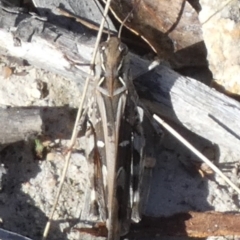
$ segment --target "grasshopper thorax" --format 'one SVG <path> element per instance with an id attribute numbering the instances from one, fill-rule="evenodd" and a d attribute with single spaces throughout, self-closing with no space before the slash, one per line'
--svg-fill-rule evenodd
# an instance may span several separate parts
<path id="1" fill-rule="evenodd" d="M 103 94 L 109 97 L 114 97 L 127 90 L 128 86 L 128 80 L 129 66 L 127 57 L 128 49 L 126 45 L 121 42 L 119 38 L 115 37 L 110 37 L 107 41 L 102 43 L 99 48 L 98 59 L 96 70 L 97 82 L 96 81 L 97 86 L 97 90 Z"/>

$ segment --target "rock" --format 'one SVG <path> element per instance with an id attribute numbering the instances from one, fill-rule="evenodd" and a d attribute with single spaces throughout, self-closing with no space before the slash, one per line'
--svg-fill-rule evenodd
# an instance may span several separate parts
<path id="1" fill-rule="evenodd" d="M 239 1 L 216 1 L 200 0 L 202 10 L 199 15 L 199 19 L 202 24 L 203 37 L 207 48 L 208 54 L 209 67 L 213 74 L 214 81 L 228 91 L 235 94 L 240 94 L 240 61 L 239 63 L 240 55 L 239 49 L 240 37 L 240 24 Z"/>

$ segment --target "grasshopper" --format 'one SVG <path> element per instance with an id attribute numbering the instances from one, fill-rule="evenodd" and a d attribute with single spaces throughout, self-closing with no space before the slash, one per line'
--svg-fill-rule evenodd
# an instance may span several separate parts
<path id="1" fill-rule="evenodd" d="M 89 192 L 84 209 L 88 218 L 92 220 L 105 222 L 108 230 L 108 240 L 116 240 L 128 232 L 131 221 L 138 222 L 141 218 L 141 198 L 142 178 L 144 167 L 144 162 L 143 158 L 145 141 L 141 124 L 142 118 L 139 113 L 135 91 L 130 75 L 127 54 L 128 51 L 126 45 L 121 42 L 119 38 L 115 37 L 111 37 L 100 45 L 95 68 L 95 82 L 92 96 L 89 100 L 85 118 L 86 120 L 86 135 L 87 146 L 85 151 L 88 162 L 89 170 Z"/>
<path id="2" fill-rule="evenodd" d="M 79 127 L 76 126 L 80 118 L 77 118 L 74 128 L 79 130 L 83 127 L 86 131 L 85 135 L 87 142 L 85 152 L 88 163 L 88 167 L 89 187 L 86 192 L 86 197 L 84 207 L 81 216 L 81 221 L 101 222 L 105 222 L 108 230 L 107 240 L 119 239 L 123 235 L 128 233 L 131 221 L 138 222 L 141 220 L 141 212 L 143 203 L 141 196 L 145 194 L 142 190 L 142 186 L 144 169 L 144 149 L 145 141 L 141 124 L 143 117 L 143 110 L 137 106 L 138 100 L 130 75 L 129 62 L 127 57 L 128 49 L 117 37 L 109 37 L 108 40 L 100 45 L 95 64 L 95 82 L 92 95 L 83 114 L 81 114 L 82 104 L 80 104 L 78 116 L 81 116 Z M 49 220 L 44 230 L 43 239 L 47 239 L 46 238 L 63 183 L 66 170 L 69 163 L 70 155 L 70 151 L 67 156 L 60 186 Z M 73 144 L 76 135 L 74 130 L 72 136 L 71 143 Z"/>

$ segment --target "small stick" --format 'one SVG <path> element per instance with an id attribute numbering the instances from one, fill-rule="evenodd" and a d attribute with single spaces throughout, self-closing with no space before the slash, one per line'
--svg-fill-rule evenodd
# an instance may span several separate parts
<path id="1" fill-rule="evenodd" d="M 225 176 L 223 172 L 218 168 L 207 158 L 194 147 L 185 139 L 179 134 L 170 126 L 165 122 L 158 116 L 155 113 L 153 116 L 156 121 L 160 124 L 169 132 L 176 138 L 184 145 L 190 150 L 203 161 L 216 173 L 223 179 L 239 194 L 240 194 L 240 189 L 226 176 Z"/>
<path id="2" fill-rule="evenodd" d="M 78 123 L 80 119 L 84 103 L 90 80 L 90 77 L 87 77 L 84 87 L 83 94 L 79 107 L 72 135 L 70 142 L 70 147 L 68 152 L 65 158 L 65 163 L 60 183 L 56 197 L 54 203 L 49 219 L 45 227 L 43 235 L 42 240 L 45 240 L 47 237 L 53 217 L 56 208 L 60 195 L 64 182 L 66 174 L 70 161 L 71 152 L 72 147 L 75 143 L 78 131 Z M 90 65 L 91 66 L 94 66 L 95 61 L 97 53 L 103 30 L 106 17 L 107 16 L 111 0 L 108 0 L 105 6 L 105 7 L 102 20 L 100 25 L 99 30 L 96 41 L 92 59 Z M 88 76 L 90 76 L 94 73 L 92 67 L 90 67 L 89 71 Z"/>

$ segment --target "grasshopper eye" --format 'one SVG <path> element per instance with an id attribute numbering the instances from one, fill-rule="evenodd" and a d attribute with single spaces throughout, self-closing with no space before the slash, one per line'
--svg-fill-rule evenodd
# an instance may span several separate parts
<path id="1" fill-rule="evenodd" d="M 123 53 L 125 56 L 127 54 L 128 50 L 125 44 L 121 43 L 120 42 L 119 48 L 118 46 L 119 51 Z"/>
<path id="2" fill-rule="evenodd" d="M 102 53 L 106 50 L 106 43 L 105 42 L 101 44 L 99 48 L 99 52 Z"/>
<path id="3" fill-rule="evenodd" d="M 101 52 L 105 51 L 106 47 L 105 45 L 104 45 L 100 47 L 100 52 Z"/>

